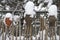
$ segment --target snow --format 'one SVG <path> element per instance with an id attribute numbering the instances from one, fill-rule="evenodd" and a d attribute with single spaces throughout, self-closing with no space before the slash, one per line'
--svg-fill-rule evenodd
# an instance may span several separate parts
<path id="1" fill-rule="evenodd" d="M 35 11 L 48 11 L 48 18 L 50 15 L 54 15 L 57 19 L 57 12 L 58 14 L 57 10 L 57 6 L 56 5 L 52 5 L 53 1 L 51 0 L 46 0 L 43 2 L 48 2 L 48 5 L 45 7 L 41 7 L 45 4 L 41 3 L 40 2 L 39 6 L 35 6 Z"/>
<path id="2" fill-rule="evenodd" d="M 39 15 L 42 17 L 44 17 L 44 14 L 41 14 L 43 15 Z"/>
<path id="3" fill-rule="evenodd" d="M 20 21 L 20 16 L 16 15 L 14 15 L 13 18 L 14 21 L 13 22 L 14 25 L 16 25 L 16 23 L 14 23 Z"/>
<path id="4" fill-rule="evenodd" d="M 35 14 L 34 7 L 34 3 L 32 1 L 28 1 L 25 6 L 25 10 L 24 17 L 27 15 L 25 14 L 30 15 L 32 15 L 29 17 L 33 17 Z"/>
<path id="5" fill-rule="evenodd" d="M 48 12 L 48 16 L 53 15 L 57 18 L 57 6 L 55 5 L 51 5 L 48 10 L 49 14 Z"/>
<path id="6" fill-rule="evenodd" d="M 44 11 L 45 10 L 46 12 L 46 7 L 41 7 L 45 4 L 44 3 L 40 3 L 39 6 L 35 6 L 35 10 L 38 11 Z M 44 2 L 48 2 L 47 8 L 48 6 L 48 8 L 52 5 L 53 1 L 54 0 L 44 0 Z"/>
<path id="7" fill-rule="evenodd" d="M 20 16 L 16 15 L 13 16 L 14 21 L 19 21 Z"/>
<path id="8" fill-rule="evenodd" d="M 35 40 L 37 38 L 33 36 L 32 35 L 32 39 Z"/>
<path id="9" fill-rule="evenodd" d="M 2 3 L 5 3 L 7 1 L 3 0 L 2 1 Z"/>
<path id="10" fill-rule="evenodd" d="M 6 5 L 5 9 L 8 10 L 10 10 L 10 6 Z"/>
<path id="11" fill-rule="evenodd" d="M 43 2 L 48 2 L 47 8 L 48 6 L 48 8 L 52 5 L 53 1 L 54 0 L 46 0 Z"/>
<path id="12" fill-rule="evenodd" d="M 39 6 L 35 6 L 35 11 L 37 11 L 41 10 L 41 9 L 44 4 L 42 3 L 40 3 Z"/>
<path id="13" fill-rule="evenodd" d="M 44 2 L 54 3 L 53 2 L 53 0 L 44 0 Z"/>
<path id="14" fill-rule="evenodd" d="M 5 18 L 10 18 L 11 21 L 12 19 L 12 14 L 11 13 L 7 13 L 5 16 Z"/>
<path id="15" fill-rule="evenodd" d="M 39 36 L 41 40 L 42 38 L 42 31 L 39 31 L 38 35 L 35 36 L 37 37 L 33 36 L 32 37 L 33 40 L 37 39 L 38 40 Z M 6 36 L 6 40 L 9 40 L 9 38 L 10 37 L 12 40 L 12 36 L 14 37 L 14 40 L 16 40 L 16 38 L 16 37 L 12 35 L 10 35 L 8 38 L 8 33 Z M 17 37 L 17 40 L 20 40 L 20 38 L 21 37 L 21 40 L 22 40 L 27 39 L 23 37 L 25 36 L 20 36 L 19 37 Z M 45 30 L 43 30 L 43 40 L 45 40 Z M 59 40 L 59 35 L 56 34 L 56 39 Z M 2 37 L 3 33 L 0 37 L 0 40 L 2 40 Z M 50 37 L 46 38 L 49 40 L 50 40 Z M 55 36 L 53 36 L 54 38 L 55 40 Z M 4 34 L 5 36 L 5 33 Z"/>

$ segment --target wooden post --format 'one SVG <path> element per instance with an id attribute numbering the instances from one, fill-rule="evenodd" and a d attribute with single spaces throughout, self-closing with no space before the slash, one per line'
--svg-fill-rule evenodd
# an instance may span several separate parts
<path id="1" fill-rule="evenodd" d="M 18 29 L 18 25 L 14 26 L 16 27 L 16 40 L 17 40 Z"/>
<path id="2" fill-rule="evenodd" d="M 13 37 L 12 35 L 12 40 L 14 40 L 14 26 L 12 22 L 12 27 L 13 25 L 12 29 L 12 33 Z M 17 9 L 17 8 L 19 5 L 19 3 L 20 5 L 19 0 L 15 9 L 12 13 L 13 16 L 14 14 L 14 13 Z"/>
<path id="3" fill-rule="evenodd" d="M 31 30 L 32 26 L 31 24 L 32 22 L 32 18 L 28 15 L 26 15 L 25 19 L 27 27 L 26 32 L 27 30 L 26 37 L 27 38 L 30 36 L 31 40 L 32 40 L 32 28 Z M 29 35 L 29 36 L 28 37 L 28 35 Z M 26 39 L 26 40 L 27 40 L 28 39 Z"/>
<path id="4" fill-rule="evenodd" d="M 52 40 L 54 40 L 53 34 L 54 36 L 53 31 L 54 26 L 52 29 Z"/>
<path id="5" fill-rule="evenodd" d="M 43 27 L 42 29 L 42 40 L 43 40 Z"/>
<path id="6" fill-rule="evenodd" d="M 6 34 L 7 34 L 7 32 L 9 32 L 9 28 L 7 28 L 7 26 L 5 26 L 5 40 L 6 40 Z M 9 34 L 9 33 L 8 34 Z M 9 36 L 9 35 L 8 35 Z"/>
<path id="7" fill-rule="evenodd" d="M 12 40 L 14 40 L 14 26 L 12 22 Z"/>
<path id="8" fill-rule="evenodd" d="M 4 40 L 4 26 L 2 26 L 2 40 Z"/>
<path id="9" fill-rule="evenodd" d="M 32 25 L 30 25 L 30 39 L 32 40 Z"/>
<path id="10" fill-rule="evenodd" d="M 35 38 L 36 36 L 35 40 L 37 40 L 37 36 L 36 35 L 37 35 L 36 26 L 36 17 L 35 16 L 37 15 L 34 15 L 34 19 L 33 19 L 35 26 L 34 25 L 35 32 Z"/>
<path id="11" fill-rule="evenodd" d="M 56 25 L 57 27 L 57 22 L 55 22 L 55 40 L 57 40 L 56 37 L 56 27 L 57 29 Z"/>
<path id="12" fill-rule="evenodd" d="M 51 32 L 51 27 L 47 29 L 50 29 L 48 30 L 49 32 L 48 37 L 49 35 L 50 39 L 51 40 L 51 38 L 52 34 L 51 36 L 52 30 Z"/>
<path id="13" fill-rule="evenodd" d="M 40 31 L 42 31 L 42 40 L 43 40 L 43 30 L 45 29 L 44 22 L 44 17 L 41 17 L 40 15 Z"/>
<path id="14" fill-rule="evenodd" d="M 51 28 L 52 34 L 51 32 L 52 36 L 51 34 L 52 40 L 54 40 L 54 37 L 53 37 L 55 34 L 54 35 L 55 31 L 55 24 L 56 20 L 55 16 L 49 16 L 49 27 Z"/>
<path id="15" fill-rule="evenodd" d="M 25 38 L 24 39 L 26 38 L 26 23 L 25 26 L 25 35 L 24 33 Z"/>
<path id="16" fill-rule="evenodd" d="M 21 40 L 21 14 L 20 16 L 19 27 L 19 32 L 20 40 Z"/>
<path id="17" fill-rule="evenodd" d="M 9 36 L 9 40 L 11 40 L 11 25 L 9 29 L 10 31 Z"/>
<path id="18" fill-rule="evenodd" d="M 45 18 L 45 40 L 48 40 L 48 25 L 47 22 L 48 22 Z"/>
<path id="19" fill-rule="evenodd" d="M 4 35 L 4 29 L 3 22 L 3 18 L 2 21 L 2 40 L 5 40 Z"/>
<path id="20" fill-rule="evenodd" d="M 27 38 L 28 34 L 28 29 L 26 24 L 25 26 L 25 36 L 26 40 L 29 38 Z"/>
<path id="21" fill-rule="evenodd" d="M 46 30 L 46 40 L 48 40 L 48 27 Z"/>
<path id="22" fill-rule="evenodd" d="M 59 31 L 59 40 L 60 40 L 60 30 Z M 60 27 L 58 28 L 60 29 Z"/>

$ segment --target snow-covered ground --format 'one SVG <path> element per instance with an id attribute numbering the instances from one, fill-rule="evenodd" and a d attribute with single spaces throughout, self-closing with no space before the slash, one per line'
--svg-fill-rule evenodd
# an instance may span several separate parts
<path id="1" fill-rule="evenodd" d="M 42 40 L 42 31 L 39 31 L 38 35 L 35 36 L 37 37 L 32 36 L 32 39 L 35 40 L 39 40 L 39 38 Z M 18 37 L 17 38 L 17 40 L 20 40 L 20 38 L 21 37 L 21 40 L 22 40 L 26 39 L 25 40 L 27 39 L 23 36 L 20 36 Z M 9 40 L 9 37 L 11 38 L 11 40 L 12 40 L 12 34 L 11 36 L 8 37 L 8 35 L 6 35 L 6 40 Z M 43 40 L 45 40 L 45 29 L 43 32 Z M 56 33 L 56 40 L 59 40 L 59 37 Z M 3 39 L 1 34 L 0 39 L 1 40 Z M 16 40 L 16 38 L 14 35 L 13 38 L 14 36 L 14 40 Z M 50 40 L 50 37 L 47 37 L 48 40 Z M 55 40 L 55 36 L 53 37 L 54 39 Z M 5 36 L 5 33 L 4 34 Z"/>

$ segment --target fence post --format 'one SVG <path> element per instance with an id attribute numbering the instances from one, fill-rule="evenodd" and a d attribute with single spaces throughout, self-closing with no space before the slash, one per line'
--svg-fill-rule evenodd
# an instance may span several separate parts
<path id="1" fill-rule="evenodd" d="M 14 26 L 12 22 L 12 40 L 14 40 Z"/>
<path id="2" fill-rule="evenodd" d="M 9 40 L 11 40 L 11 33 L 12 29 L 11 31 L 11 25 L 9 29 L 10 30 L 9 35 Z"/>
<path id="3" fill-rule="evenodd" d="M 18 30 L 18 24 L 14 27 L 16 27 L 16 40 L 17 40 Z"/>
<path id="4" fill-rule="evenodd" d="M 37 15 L 34 15 L 34 19 L 33 20 L 35 24 L 34 28 L 35 28 L 35 38 L 36 36 L 35 40 L 37 40 L 37 36 L 36 35 L 37 35 L 36 26 L 36 20 L 35 16 Z"/>
<path id="5" fill-rule="evenodd" d="M 19 32 L 20 40 L 21 40 L 21 14 L 19 14 L 20 16 L 19 27 Z"/>
<path id="6" fill-rule="evenodd" d="M 56 26 L 55 29 L 55 40 L 57 40 L 56 37 Z"/>
<path id="7" fill-rule="evenodd" d="M 48 26 L 47 22 L 48 22 L 45 18 L 45 30 L 46 28 L 45 33 L 45 40 L 48 40 Z"/>
<path id="8" fill-rule="evenodd" d="M 43 32 L 44 28 L 43 30 L 44 26 L 44 17 L 41 17 L 40 15 L 40 28 L 42 32 L 42 40 L 43 40 Z"/>
<path id="9" fill-rule="evenodd" d="M 2 20 L 2 40 L 6 40 L 4 33 L 5 31 L 5 26 L 3 26 L 4 22 L 3 24 L 3 18 Z"/>
<path id="10" fill-rule="evenodd" d="M 2 22 L 2 40 L 4 40 L 4 27 Z"/>

